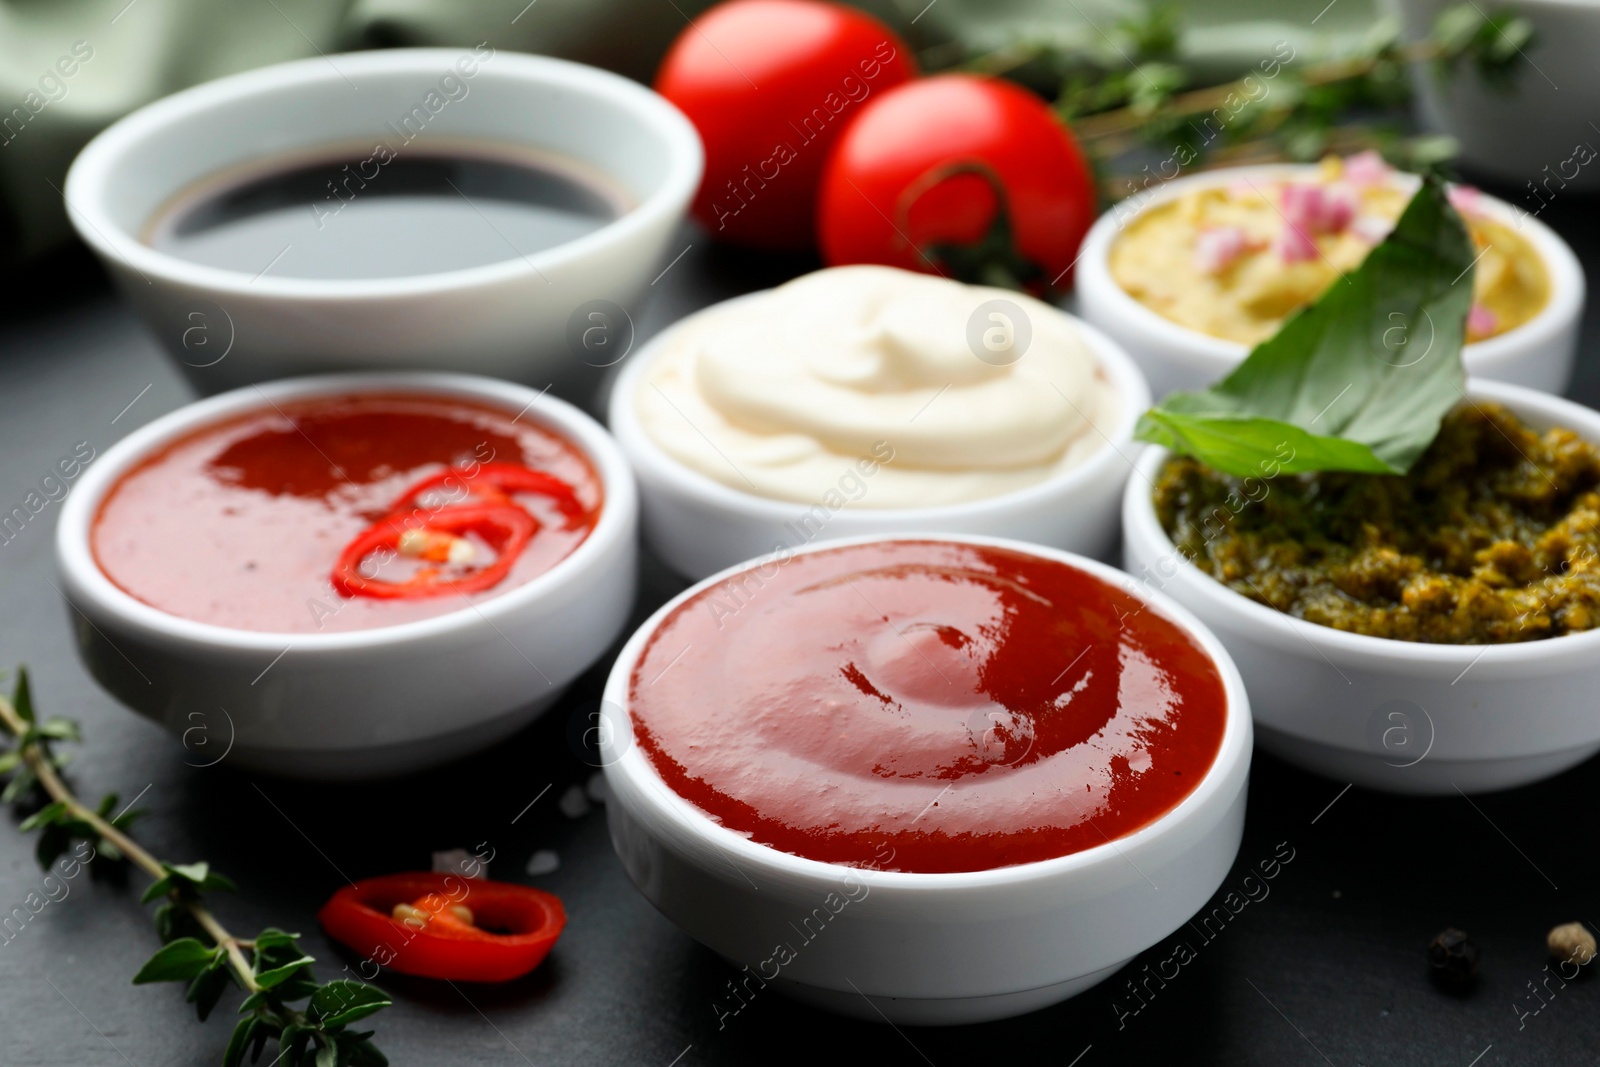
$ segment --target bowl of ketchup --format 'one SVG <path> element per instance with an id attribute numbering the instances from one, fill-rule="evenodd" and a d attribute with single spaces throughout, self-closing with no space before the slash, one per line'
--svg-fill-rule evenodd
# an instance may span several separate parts
<path id="1" fill-rule="evenodd" d="M 846 540 L 744 564 L 699 582 L 664 606 L 629 639 L 606 684 L 602 743 L 613 844 L 631 880 L 659 911 L 741 970 L 716 1008 L 720 1018 L 771 990 L 846 1015 L 913 1025 L 969 1023 L 1017 1015 L 1063 1000 L 1097 983 L 1184 924 L 1222 884 L 1241 842 L 1252 737 L 1248 702 L 1238 673 L 1217 639 L 1189 612 L 1110 567 L 1069 553 L 1013 541 L 950 534 Z"/>
<path id="2" fill-rule="evenodd" d="M 195 758 L 314 778 L 356 778 L 418 770 L 491 744 L 538 715 L 621 634 L 635 595 L 636 494 L 627 465 L 600 425 L 570 405 L 522 386 L 466 375 L 413 373 L 312 377 L 248 387 L 186 406 L 145 426 L 111 448 L 88 470 L 63 508 L 57 535 L 58 564 L 81 655 L 100 684 L 125 704 L 181 736 Z"/>

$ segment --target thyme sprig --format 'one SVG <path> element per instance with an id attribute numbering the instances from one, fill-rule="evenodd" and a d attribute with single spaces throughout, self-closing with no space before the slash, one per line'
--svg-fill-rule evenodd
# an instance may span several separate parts
<path id="1" fill-rule="evenodd" d="M 153 879 L 140 900 L 145 904 L 160 902 L 153 919 L 163 945 L 132 978 L 134 984 L 175 981 L 188 983 L 186 998 L 204 1022 L 231 983 L 246 994 L 237 1011 L 241 1014 L 223 1058 L 224 1067 L 243 1064 L 247 1051 L 254 1063 L 271 1040 L 278 1043 L 277 1065 L 284 1067 L 384 1067 L 388 1059 L 371 1043 L 372 1031 L 350 1030 L 350 1025 L 392 1004 L 387 994 L 371 985 L 344 978 L 320 984 L 312 970 L 313 959 L 298 944 L 299 935 L 270 927 L 248 940 L 228 932 L 206 904 L 206 893 L 235 890 L 232 882 L 202 862 L 175 864 L 162 861 L 140 846 L 127 832 L 141 812 L 131 809 L 112 816 L 119 800 L 113 793 L 91 808 L 76 796 L 61 774 L 66 759 L 53 750 L 56 743 L 82 741 L 77 724 L 55 717 L 40 721 L 35 711 L 27 671 L 22 669 L 10 700 L 0 696 L 0 730 L 15 743 L 0 753 L 0 775 L 10 776 L 0 800 L 9 803 L 41 805 L 20 824 L 23 831 L 41 830 L 35 855 L 46 869 L 77 840 L 89 844 L 95 861 L 132 863 Z"/>
<path id="2" fill-rule="evenodd" d="M 1412 96 L 1408 67 L 1425 63 L 1441 81 L 1456 77 L 1467 67 L 1492 91 L 1514 92 L 1524 53 L 1536 44 L 1532 23 L 1507 8 L 1487 12 L 1472 2 L 1442 10 L 1426 39 L 1402 43 L 1397 22 L 1382 19 L 1350 53 L 1304 62 L 1297 56 L 1273 55 L 1247 76 L 1221 84 L 1194 86 L 1180 51 L 1181 21 L 1174 8 L 1160 4 L 1111 28 L 1099 47 L 1068 51 L 1051 42 L 1023 40 L 964 60 L 962 69 L 1014 78 L 1048 97 L 1102 171 L 1111 200 L 1136 190 L 1138 181 L 1116 173 L 1117 161 L 1146 147 L 1181 154 L 1186 167 L 1195 162 L 1238 164 L 1282 159 L 1312 161 L 1329 152 L 1376 147 L 1395 164 L 1417 171 L 1437 170 L 1455 155 L 1452 139 L 1430 135 L 1403 137 L 1393 119 Z M 1221 110 L 1227 121 L 1209 126 L 1197 121 Z"/>

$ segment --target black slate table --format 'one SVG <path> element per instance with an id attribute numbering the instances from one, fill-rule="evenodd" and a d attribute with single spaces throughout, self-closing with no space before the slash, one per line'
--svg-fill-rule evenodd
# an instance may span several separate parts
<path id="1" fill-rule="evenodd" d="M 1565 985 L 1545 969 L 1544 932 L 1559 921 L 1600 919 L 1600 835 L 1594 827 L 1600 760 L 1533 787 L 1478 798 L 1406 799 L 1349 789 L 1256 753 L 1244 846 L 1214 905 L 1238 890 L 1230 919 L 1166 936 L 1116 976 L 1064 1005 L 1006 1022 L 949 1029 L 903 1029 L 835 1018 L 764 993 L 727 1015 L 729 966 L 660 917 L 630 886 L 609 846 L 603 810 L 585 793 L 593 772 L 570 741 L 572 723 L 596 708 L 609 654 L 543 719 L 484 755 L 404 780 L 348 786 L 307 785 L 240 772 L 196 743 L 187 746 L 115 704 L 77 662 L 68 615 L 53 584 L 54 504 L 0 549 L 0 662 L 29 664 L 41 708 L 82 721 L 86 739 L 70 772 L 85 794 L 112 791 L 148 810 L 137 835 L 165 859 L 210 861 L 242 887 L 216 907 L 236 932 L 276 925 L 299 931 L 325 978 L 354 962 L 320 934 L 313 913 L 345 879 L 429 866 L 432 851 L 493 848 L 492 875 L 547 887 L 565 900 L 571 920 L 550 961 L 527 979 L 488 989 L 382 976 L 397 1004 L 375 1018 L 379 1043 L 397 1066 L 639 1064 L 655 1067 L 782 1062 L 958 1065 L 971 1063 L 1281 1065 L 1570 1065 L 1600 1060 L 1600 982 L 1586 974 Z M 16 933 L 0 934 L 0 1063 L 6 1067 L 218 1064 L 228 1037 L 230 1006 L 200 1026 L 173 985 L 132 987 L 128 979 L 157 945 L 137 875 L 124 884 L 82 876 Z M 0 293 L 0 511 L 9 511 L 79 440 L 103 450 L 130 431 L 194 396 L 84 253 L 71 251 L 11 273 Z M 723 251 L 686 226 L 686 254 L 666 273 L 637 329 L 642 338 L 700 305 L 780 281 L 814 264 Z M 1435 985 L 1424 960 L 1429 937 L 1448 924 L 1466 929 L 1483 947 L 1482 977 L 1464 993 Z M 29 838 L 0 816 L 0 916 L 42 887 Z M 1594 203 L 1567 194 L 1543 214 L 1574 245 L 1593 277 L 1600 262 Z M 1590 302 L 1574 396 L 1600 403 L 1600 316 Z M 647 559 L 638 618 L 685 584 Z M 557 870 L 525 874 L 537 852 L 555 854 Z M 1277 877 L 1244 885 L 1243 878 L 1276 858 Z"/>

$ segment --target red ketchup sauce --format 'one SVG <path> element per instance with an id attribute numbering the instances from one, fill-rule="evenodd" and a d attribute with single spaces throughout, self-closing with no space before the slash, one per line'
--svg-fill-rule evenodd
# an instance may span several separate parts
<path id="1" fill-rule="evenodd" d="M 1169 811 L 1198 785 L 1220 750 L 1227 711 L 1223 682 L 1211 659 L 1184 631 L 1118 588 L 1073 567 L 996 548 L 937 542 L 900 541 L 823 550 L 745 571 L 701 592 L 675 609 L 651 637 L 631 677 L 630 704 L 636 739 L 668 786 L 727 827 L 784 852 L 838 864 L 915 872 L 979 871 L 1064 856 L 1128 835 Z"/>
<path id="2" fill-rule="evenodd" d="M 532 580 L 568 556 L 591 533 L 602 506 L 601 479 L 576 444 L 511 412 L 451 396 L 396 394 L 311 399 L 279 403 L 201 428 L 163 447 L 121 476 L 100 506 L 90 540 L 100 569 L 123 591 L 164 612 L 201 622 L 254 631 L 309 633 L 348 631 L 398 624 L 461 610 Z M 434 569 L 453 582 L 447 594 L 390 598 L 344 594 L 329 581 L 347 546 L 399 506 L 430 521 L 454 504 L 474 505 L 473 474 L 512 463 L 552 475 L 572 489 L 565 513 L 550 497 L 517 493 L 510 502 L 527 513 L 518 532 L 535 531 L 517 545 L 509 569 L 490 587 L 469 593 L 476 566 L 438 564 Z M 365 569 L 381 581 L 402 582 L 424 564 L 404 557 L 386 561 L 374 556 Z M 474 539 L 481 524 L 445 524 L 476 545 L 477 560 L 495 560 L 494 544 Z M 413 499 L 406 492 L 424 478 L 445 473 L 460 476 Z"/>

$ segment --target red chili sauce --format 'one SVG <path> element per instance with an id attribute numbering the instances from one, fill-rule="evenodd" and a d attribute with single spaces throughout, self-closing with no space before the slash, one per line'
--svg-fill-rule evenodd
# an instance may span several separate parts
<path id="1" fill-rule="evenodd" d="M 636 738 L 668 786 L 727 827 L 779 850 L 826 862 L 913 872 L 978 871 L 1060 857 L 1131 834 L 1173 808 L 1199 784 L 1220 750 L 1226 716 L 1224 685 L 1211 659 L 1185 632 L 1131 596 L 1082 570 L 1003 549 L 938 542 L 899 541 L 838 548 L 767 563 L 724 580 L 678 606 L 653 634 L 631 677 L 630 704 Z"/>
<path id="2" fill-rule="evenodd" d="M 312 633 L 369 629 L 441 615 L 499 595 L 544 573 L 570 554 L 592 531 L 602 504 L 601 480 L 575 444 L 513 412 L 451 397 L 397 394 L 323 398 L 274 404 L 191 432 L 140 462 L 117 481 L 101 506 L 92 529 L 92 550 L 101 569 L 122 590 L 159 610 L 197 621 L 253 631 Z M 385 541 L 373 524 L 402 521 L 446 545 L 464 540 L 463 556 L 435 561 L 362 547 Z M 525 477 L 552 476 L 563 484 L 563 499 L 520 491 L 497 496 L 486 472 L 526 467 Z M 505 525 L 460 520 L 464 507 L 483 507 L 485 495 L 515 512 L 517 540 L 509 546 L 495 533 Z M 387 590 L 389 595 L 351 595 L 335 573 L 348 549 L 355 553 L 368 587 Z M 409 493 L 423 479 L 444 474 L 444 485 Z"/>

